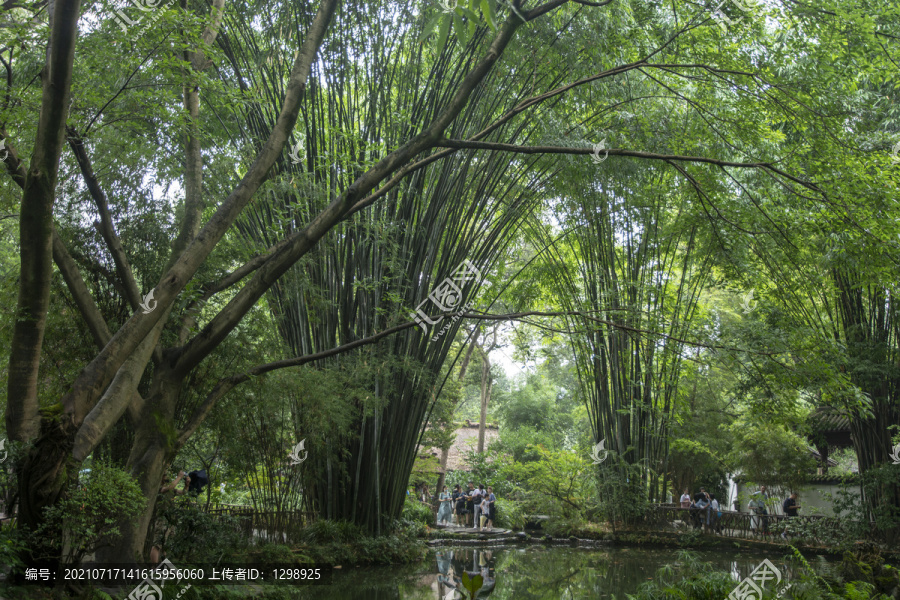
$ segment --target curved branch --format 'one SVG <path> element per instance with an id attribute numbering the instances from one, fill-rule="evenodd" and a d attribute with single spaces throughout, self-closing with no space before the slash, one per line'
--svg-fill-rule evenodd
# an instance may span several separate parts
<path id="1" fill-rule="evenodd" d="M 337 0 L 323 0 L 298 53 L 291 71 L 284 103 L 275 126 L 256 160 L 238 185 L 221 204 L 212 217 L 188 245 L 154 289 L 159 308 L 148 314 L 136 313 L 119 329 L 104 349 L 82 370 L 70 389 L 61 400 L 65 411 L 78 424 L 109 383 L 121 365 L 163 317 L 169 314 L 168 308 L 200 267 L 268 176 L 271 168 L 284 149 L 290 132 L 296 122 L 312 64 L 318 52 L 337 6 Z"/>
<path id="2" fill-rule="evenodd" d="M 604 149 L 604 152 L 612 156 L 624 156 L 665 161 L 671 161 L 701 163 L 724 167 L 749 168 L 763 169 L 777 174 L 800 185 L 816 192 L 822 193 L 821 189 L 816 185 L 785 172 L 770 163 L 760 162 L 739 162 L 716 159 L 700 156 L 671 155 L 620 149 Z M 559 154 L 582 155 L 594 154 L 594 150 L 590 148 L 572 148 L 553 146 L 524 146 L 512 144 L 444 139 L 437 143 L 437 147 L 494 150 L 525 154 Z"/>
<path id="3" fill-rule="evenodd" d="M 203 421 L 218 401 L 238 385 L 260 375 L 280 369 L 299 366 L 327 358 L 377 342 L 386 337 L 407 329 L 419 326 L 419 322 L 411 321 L 391 327 L 371 336 L 341 345 L 331 349 L 303 356 L 255 366 L 242 373 L 219 380 L 203 402 L 194 412 L 183 429 L 179 431 L 176 450 L 183 446 Z M 781 353 L 755 351 L 682 339 L 665 333 L 645 330 L 595 317 L 591 313 L 609 311 L 529 311 L 496 315 L 473 313 L 451 312 L 428 316 L 433 321 L 437 316 L 445 317 L 458 316 L 469 319 L 502 321 L 521 320 L 531 316 L 551 317 L 570 316 L 579 316 L 595 323 L 643 335 L 650 335 L 673 340 L 691 346 L 717 350 L 739 351 L 765 356 L 773 356 Z"/>
<path id="4" fill-rule="evenodd" d="M 107 324 L 89 291 L 74 260 L 68 252 L 64 244 L 55 231 L 53 237 L 53 258 L 81 314 L 91 333 L 98 348 L 102 349 L 108 342 L 112 336 Z"/>
<path id="5" fill-rule="evenodd" d="M 72 150 L 78 164 L 86 185 L 97 207 L 100 218 L 98 228 L 112 257 L 127 299 L 132 309 L 136 311 L 142 300 L 141 295 L 135 280 L 128 260 L 114 226 L 109 209 L 107 198 L 100 186 L 85 148 L 83 139 L 73 127 L 67 127 L 69 145 Z"/>

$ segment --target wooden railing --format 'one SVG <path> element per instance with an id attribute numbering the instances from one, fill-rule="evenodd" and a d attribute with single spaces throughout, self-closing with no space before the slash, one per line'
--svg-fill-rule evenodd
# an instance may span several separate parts
<path id="1" fill-rule="evenodd" d="M 314 513 L 298 510 L 266 511 L 257 511 L 252 506 L 238 505 L 214 505 L 208 510 L 209 514 L 217 516 L 230 516 L 236 519 L 243 534 L 250 538 L 262 539 L 269 542 L 286 543 L 299 541 L 301 529 L 316 519 Z"/>
<path id="2" fill-rule="evenodd" d="M 712 512 L 705 509 L 684 508 L 667 505 L 660 505 L 648 512 L 642 525 L 646 528 L 660 530 L 686 530 L 696 529 L 727 536 L 748 539 L 766 539 L 786 533 L 790 537 L 800 536 L 812 542 L 820 544 L 839 535 L 842 527 L 841 520 L 833 517 L 813 516 L 760 515 L 731 511 L 721 511 L 722 516 L 711 519 L 711 525 L 706 525 L 706 516 Z"/>

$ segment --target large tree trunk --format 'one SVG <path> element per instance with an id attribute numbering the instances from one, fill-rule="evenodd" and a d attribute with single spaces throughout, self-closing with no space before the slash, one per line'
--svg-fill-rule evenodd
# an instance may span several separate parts
<path id="1" fill-rule="evenodd" d="M 149 397 L 139 418 L 131 451 L 126 467 L 138 482 L 146 500 L 144 511 L 135 519 L 123 520 L 118 523 L 121 535 L 112 545 L 97 552 L 97 561 L 114 563 L 123 562 L 144 562 L 149 558 L 147 552 L 153 540 L 148 538 L 149 528 L 165 469 L 177 452 L 175 441 L 167 436 L 163 429 L 175 430 L 174 416 L 176 400 L 179 396 L 181 381 L 168 378 L 161 374 L 155 389 Z"/>
<path id="2" fill-rule="evenodd" d="M 44 523 L 44 510 L 58 501 L 64 494 L 70 482 L 77 476 L 79 463 L 72 460 L 70 452 L 76 430 L 65 418 L 44 418 L 41 423 L 41 434 L 19 468 L 20 502 L 19 525 L 27 537 Z M 62 530 L 46 530 L 41 536 L 45 546 L 31 549 L 35 551 L 24 557 L 27 566 L 55 569 L 59 567 L 58 557 L 62 555 Z"/>
<path id="3" fill-rule="evenodd" d="M 59 163 L 69 102 L 80 1 L 76 0 L 59 0 L 50 3 L 51 38 L 42 75 L 43 82 L 42 103 L 34 150 L 24 183 L 19 219 L 20 229 L 20 270 L 18 303 L 10 350 L 8 385 L 8 398 L 17 400 L 7 404 L 6 419 L 9 439 L 27 442 L 40 434 L 37 385 L 43 339 L 49 305 L 52 268 L 53 211 Z"/>

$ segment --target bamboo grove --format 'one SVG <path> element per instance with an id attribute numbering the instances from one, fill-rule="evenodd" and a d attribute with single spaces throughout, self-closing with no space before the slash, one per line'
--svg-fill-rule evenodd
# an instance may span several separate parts
<path id="1" fill-rule="evenodd" d="M 130 37 L 97 6 L 57 0 L 48 15 L 38 7 L 4 6 L 16 43 L 0 42 L 6 87 L 0 120 L 5 165 L 0 198 L 17 223 L 6 261 L 20 273 L 11 284 L 5 418 L 8 438 L 16 443 L 20 525 L 38 529 L 46 509 L 64 497 L 87 457 L 102 457 L 127 469 L 138 481 L 148 505 L 101 558 L 143 558 L 157 490 L 173 459 L 228 415 L 244 415 L 243 425 L 219 423 L 250 444 L 240 468 L 259 488 L 254 504 L 284 508 L 303 506 L 323 518 L 348 520 L 379 534 L 398 516 L 417 447 L 453 361 L 475 340 L 466 321 L 445 313 L 439 327 L 422 329 L 409 315 L 465 260 L 486 277 L 461 289 L 476 318 L 489 318 L 492 304 L 527 311 L 550 298 L 566 325 L 595 442 L 605 439 L 627 463 L 641 467 L 640 492 L 660 500 L 669 468 L 667 440 L 685 356 L 693 346 L 716 346 L 716 317 L 701 298 L 718 277 L 737 287 L 770 286 L 772 302 L 811 330 L 823 349 L 846 344 L 851 357 L 883 368 L 876 380 L 837 367 L 820 374 L 836 404 L 854 384 L 873 398 L 873 415 L 853 417 L 863 468 L 885 462 L 888 425 L 899 420 L 894 367 L 897 344 L 891 279 L 898 257 L 895 226 L 881 217 L 894 209 L 898 176 L 886 153 L 897 110 L 879 108 L 896 94 L 897 9 L 886 2 L 815 7 L 772 2 L 727 33 L 698 5 L 576 0 L 468 2 L 447 14 L 430 2 L 188 2 L 161 9 L 154 27 Z M 316 450 L 282 490 L 256 471 L 303 438 Z M 531 272 L 540 291 L 516 299 L 502 293 Z M 277 402 L 258 392 L 267 376 L 282 383 Z M 528 254 L 539 257 L 527 269 L 510 269 Z"/>

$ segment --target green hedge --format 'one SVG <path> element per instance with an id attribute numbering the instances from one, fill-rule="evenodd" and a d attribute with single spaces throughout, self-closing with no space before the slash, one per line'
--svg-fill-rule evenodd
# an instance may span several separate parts
<path id="1" fill-rule="evenodd" d="M 505 500 L 497 499 L 495 502 L 497 517 L 493 526 L 518 531 L 524 529 L 525 523 L 525 513 L 520 503 L 510 500 Z"/>

